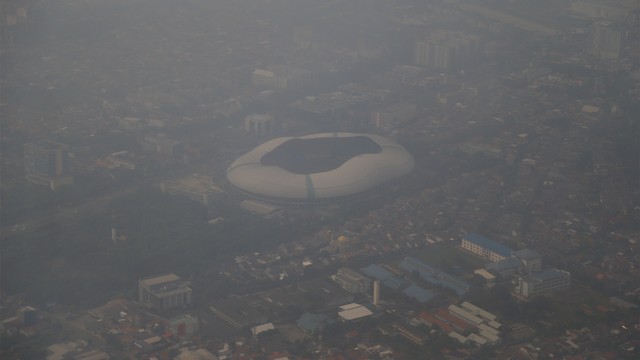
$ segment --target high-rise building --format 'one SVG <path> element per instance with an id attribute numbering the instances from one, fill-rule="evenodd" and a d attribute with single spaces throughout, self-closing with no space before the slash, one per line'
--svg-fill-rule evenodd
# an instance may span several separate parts
<path id="1" fill-rule="evenodd" d="M 28 143 L 24 145 L 24 163 L 26 180 L 30 183 L 49 186 L 53 190 L 57 190 L 60 186 L 73 185 L 73 178 L 70 171 L 69 146 L 67 145 L 48 140 L 44 140 L 33 143 Z"/>
<path id="2" fill-rule="evenodd" d="M 378 306 L 379 306 L 380 298 L 380 282 L 379 280 L 375 280 L 373 283 L 373 305 Z"/>
<path id="3" fill-rule="evenodd" d="M 594 29 L 592 40 L 592 53 L 597 57 L 604 60 L 617 60 L 620 58 L 624 39 L 624 33 L 622 29 L 615 26 L 608 22 L 601 21 L 596 23 Z"/>
<path id="4" fill-rule="evenodd" d="M 628 21 L 633 19 L 635 14 L 640 8 L 640 3 L 636 0 L 573 0 L 570 10 L 575 14 L 579 16 L 594 19 L 599 19 L 617 21 Z"/>
<path id="5" fill-rule="evenodd" d="M 172 308 L 189 306 L 191 303 L 192 290 L 189 282 L 183 280 L 178 276 L 172 273 L 140 279 L 138 286 L 140 303 L 159 310 L 167 310 Z"/>
<path id="6" fill-rule="evenodd" d="M 470 34 L 466 34 L 461 32 L 445 31 L 438 31 L 425 38 L 416 42 L 414 50 L 414 61 L 418 65 L 447 70 L 469 63 L 476 61 L 482 52 L 482 43 L 480 37 Z"/>
<path id="7" fill-rule="evenodd" d="M 24 306 L 19 308 L 17 312 L 18 318 L 21 325 L 26 326 L 30 326 L 35 325 L 38 321 L 38 314 L 36 309 L 32 307 L 28 306 Z"/>
<path id="8" fill-rule="evenodd" d="M 274 119 L 272 115 L 266 114 L 251 114 L 246 116 L 244 120 L 245 129 L 247 132 L 255 134 L 259 136 L 264 136 L 272 133 L 274 126 Z"/>

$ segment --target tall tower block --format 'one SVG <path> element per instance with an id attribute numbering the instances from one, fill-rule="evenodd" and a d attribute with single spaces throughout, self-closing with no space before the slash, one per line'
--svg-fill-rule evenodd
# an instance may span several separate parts
<path id="1" fill-rule="evenodd" d="M 380 282 L 379 280 L 375 280 L 373 283 L 373 305 L 378 306 L 379 306 L 380 294 Z"/>

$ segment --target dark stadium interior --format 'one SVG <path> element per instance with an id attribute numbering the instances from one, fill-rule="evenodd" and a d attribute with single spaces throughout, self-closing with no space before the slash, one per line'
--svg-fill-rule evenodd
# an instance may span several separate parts
<path id="1" fill-rule="evenodd" d="M 261 159 L 261 164 L 267 166 L 277 166 L 296 174 L 309 174 L 323 172 L 338 168 L 348 160 L 358 155 L 365 154 L 373 154 L 380 153 L 383 149 L 370 138 L 363 136 L 352 136 L 354 137 L 330 138 L 321 138 L 303 139 L 297 138 L 286 141 L 265 155 Z"/>

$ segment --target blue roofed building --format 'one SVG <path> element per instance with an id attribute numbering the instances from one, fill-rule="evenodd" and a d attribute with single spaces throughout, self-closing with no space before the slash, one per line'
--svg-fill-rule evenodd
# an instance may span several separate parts
<path id="1" fill-rule="evenodd" d="M 414 299 L 420 303 L 425 303 L 431 300 L 435 295 L 434 293 L 415 284 L 412 283 L 404 289 L 402 293 L 409 297 Z"/>
<path id="2" fill-rule="evenodd" d="M 398 290 L 406 281 L 402 278 L 394 274 L 380 265 L 373 264 L 368 266 L 361 269 L 361 272 L 365 275 L 380 281 L 382 285 L 384 285 L 394 290 Z"/>
<path id="3" fill-rule="evenodd" d="M 431 284 L 445 287 L 453 291 L 458 295 L 464 295 L 471 287 L 471 285 L 464 281 L 439 269 L 432 266 L 420 260 L 410 257 L 406 257 L 400 264 L 399 266 L 408 272 L 412 272 L 416 271 L 422 279 Z"/>
<path id="4" fill-rule="evenodd" d="M 469 233 L 461 240 L 461 248 L 469 251 L 484 258 L 493 262 L 501 260 L 512 256 L 513 251 L 508 247 L 477 234 Z"/>
<path id="5" fill-rule="evenodd" d="M 500 260 L 491 263 L 486 266 L 487 270 L 495 274 L 506 278 L 507 277 L 518 274 L 524 275 L 539 272 L 542 270 L 542 259 L 540 254 L 530 249 L 521 249 L 523 250 L 514 251 L 513 256 Z"/>

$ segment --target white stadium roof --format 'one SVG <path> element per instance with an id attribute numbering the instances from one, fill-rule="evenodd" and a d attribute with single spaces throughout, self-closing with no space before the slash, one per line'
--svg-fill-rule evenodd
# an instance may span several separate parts
<path id="1" fill-rule="evenodd" d="M 230 183 L 241 190 L 259 197 L 292 201 L 310 201 L 337 198 L 353 195 L 369 190 L 409 173 L 414 168 L 414 159 L 404 148 L 391 140 L 378 135 L 355 133 L 322 133 L 298 137 L 283 137 L 274 139 L 262 144 L 233 162 L 227 170 L 227 178 Z M 278 166 L 270 165 L 264 165 L 261 161 L 262 157 L 288 141 L 294 139 L 345 138 L 361 138 L 366 137 L 380 147 L 382 151 L 375 153 L 360 153 L 350 158 L 339 166 L 330 170 L 312 173 L 295 173 Z"/>

